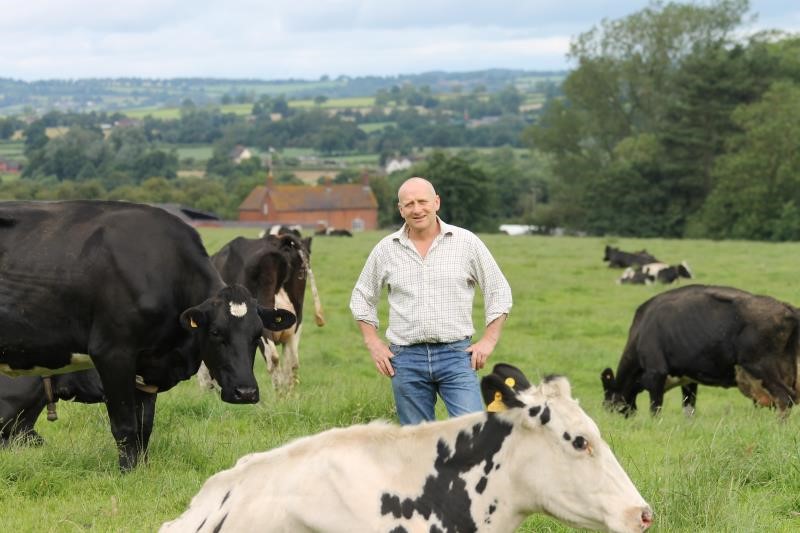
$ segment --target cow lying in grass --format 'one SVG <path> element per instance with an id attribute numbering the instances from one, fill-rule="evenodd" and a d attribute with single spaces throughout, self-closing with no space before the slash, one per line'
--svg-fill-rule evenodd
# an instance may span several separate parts
<path id="1" fill-rule="evenodd" d="M 470 414 L 443 421 L 401 427 L 383 422 L 334 429 L 299 439 L 275 450 L 243 456 L 236 465 L 209 478 L 181 516 L 162 525 L 161 532 L 261 531 L 392 532 L 430 531 L 447 532 L 486 531 L 513 532 L 530 513 L 545 513 L 575 527 L 625 532 L 643 532 L 652 522 L 652 512 L 616 459 L 594 423 L 571 397 L 570 385 L 564 377 L 551 377 L 533 388 L 522 373 L 510 365 L 499 364 L 482 381 L 483 395 L 491 412 Z"/>
<path id="2" fill-rule="evenodd" d="M 691 279 L 693 276 L 688 264 L 684 261 L 676 265 L 669 265 L 665 263 L 650 263 L 636 268 L 630 267 L 626 268 L 622 275 L 617 281 L 620 284 L 651 284 L 657 281 L 663 284 L 671 284 L 677 281 L 681 278 Z"/>

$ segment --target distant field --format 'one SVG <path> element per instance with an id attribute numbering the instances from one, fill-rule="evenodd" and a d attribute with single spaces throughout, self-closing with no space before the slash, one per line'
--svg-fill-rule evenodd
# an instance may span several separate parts
<path id="1" fill-rule="evenodd" d="M 320 104 L 315 103 L 313 99 L 291 100 L 289 102 L 290 107 L 305 108 L 318 106 L 325 109 L 365 108 L 374 106 L 374 97 L 352 97 L 350 98 L 331 98 Z"/>
<path id="2" fill-rule="evenodd" d="M 24 159 L 24 142 L 18 142 L 0 141 L 0 157 L 6 158 L 10 158 L 19 161 Z"/>
<path id="3" fill-rule="evenodd" d="M 367 133 L 369 133 L 382 130 L 390 126 L 396 126 L 396 122 L 390 121 L 386 122 L 382 122 L 361 124 L 360 124 L 358 128 Z"/>

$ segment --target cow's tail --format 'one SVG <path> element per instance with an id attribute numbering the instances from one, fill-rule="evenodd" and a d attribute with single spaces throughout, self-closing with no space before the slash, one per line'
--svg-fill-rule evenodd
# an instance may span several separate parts
<path id="1" fill-rule="evenodd" d="M 315 322 L 318 327 L 324 326 L 325 322 L 324 316 L 322 311 L 322 307 L 314 276 L 310 264 L 310 257 L 301 249 L 299 251 L 303 267 L 308 277 L 310 283 L 315 309 Z"/>
<path id="2" fill-rule="evenodd" d="M 313 272 L 309 265 L 308 269 L 309 281 L 310 282 L 315 309 L 315 322 L 318 327 L 324 326 L 325 322 L 322 307 L 314 277 Z"/>

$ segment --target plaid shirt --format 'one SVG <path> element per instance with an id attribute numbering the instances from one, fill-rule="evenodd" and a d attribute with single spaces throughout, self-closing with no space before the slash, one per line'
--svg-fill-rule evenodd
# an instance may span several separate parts
<path id="1" fill-rule="evenodd" d="M 444 223 L 439 217 L 440 234 L 436 236 L 425 258 L 421 257 L 408 235 L 406 226 L 382 239 L 371 252 L 351 295 L 350 308 L 355 319 L 379 327 L 377 308 L 382 288 L 388 286 L 389 320 L 386 337 L 393 344 L 406 345 L 428 342 L 452 342 L 472 336 L 475 332 L 472 320 L 472 307 L 476 284 L 483 292 L 486 324 L 509 312 L 512 305 L 512 298 L 510 286 L 484 243 L 470 231 Z"/>

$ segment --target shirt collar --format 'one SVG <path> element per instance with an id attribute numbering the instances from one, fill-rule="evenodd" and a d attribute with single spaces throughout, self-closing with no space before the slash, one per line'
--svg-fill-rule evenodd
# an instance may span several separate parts
<path id="1" fill-rule="evenodd" d="M 408 227 L 405 222 L 392 236 L 393 240 L 406 244 L 409 242 L 408 233 Z M 436 238 L 443 235 L 452 235 L 453 231 L 453 226 L 446 223 L 437 215 L 436 218 L 439 224 L 440 231 Z"/>

